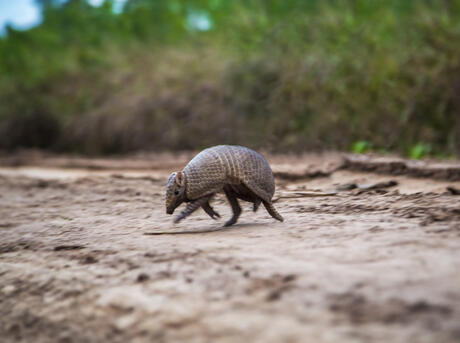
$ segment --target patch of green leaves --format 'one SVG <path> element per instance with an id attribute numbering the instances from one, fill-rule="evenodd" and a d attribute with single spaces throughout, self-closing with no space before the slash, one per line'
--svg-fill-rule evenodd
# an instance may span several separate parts
<path id="1" fill-rule="evenodd" d="M 413 159 L 421 159 L 425 157 L 430 155 L 432 152 L 432 148 L 431 144 L 423 143 L 417 143 L 416 145 L 412 146 L 409 150 L 409 157 Z"/>
<path id="2" fill-rule="evenodd" d="M 369 151 L 373 149 L 373 144 L 369 142 L 364 140 L 361 140 L 354 143 L 353 144 L 351 148 L 351 151 L 354 153 L 361 154 Z"/>

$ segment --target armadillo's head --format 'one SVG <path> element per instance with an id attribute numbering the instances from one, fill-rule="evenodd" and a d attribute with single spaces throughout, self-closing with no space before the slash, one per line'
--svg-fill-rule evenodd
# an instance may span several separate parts
<path id="1" fill-rule="evenodd" d="M 185 179 L 183 174 L 181 171 L 172 173 L 168 181 L 166 192 L 166 214 L 173 214 L 174 210 L 183 202 L 184 202 L 186 198 L 185 193 Z"/>

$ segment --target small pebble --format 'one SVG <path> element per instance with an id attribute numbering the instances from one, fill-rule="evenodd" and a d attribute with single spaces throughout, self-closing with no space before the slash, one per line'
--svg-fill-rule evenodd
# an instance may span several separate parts
<path id="1" fill-rule="evenodd" d="M 149 275 L 148 275 L 145 273 L 140 273 L 137 278 L 137 282 L 142 282 L 146 281 L 150 278 Z"/>

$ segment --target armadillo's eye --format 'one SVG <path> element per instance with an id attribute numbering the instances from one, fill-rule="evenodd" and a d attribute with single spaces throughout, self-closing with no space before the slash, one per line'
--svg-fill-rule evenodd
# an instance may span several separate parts
<path id="1" fill-rule="evenodd" d="M 179 191 L 177 190 L 173 193 L 176 195 L 180 194 L 179 193 Z"/>

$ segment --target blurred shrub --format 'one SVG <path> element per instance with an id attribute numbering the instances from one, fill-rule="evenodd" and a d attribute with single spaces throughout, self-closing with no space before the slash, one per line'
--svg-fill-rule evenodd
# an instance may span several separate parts
<path id="1" fill-rule="evenodd" d="M 361 154 L 369 151 L 372 149 L 373 145 L 367 141 L 358 141 L 354 143 L 353 144 L 351 150 L 354 153 Z"/>
<path id="2" fill-rule="evenodd" d="M 419 143 L 414 146 L 411 147 L 409 151 L 409 156 L 414 159 L 420 159 L 430 154 L 432 150 L 432 148 L 430 144 Z"/>
<path id="3" fill-rule="evenodd" d="M 113 1 L 106 1 L 102 7 L 92 7 L 82 0 L 70 0 L 62 5 L 60 1 L 43 1 L 44 21 L 39 27 L 23 32 L 9 29 L 6 37 L 0 38 L 0 122 L 6 123 L 22 114 L 28 108 L 40 108 L 57 120 L 56 138 L 47 145 L 57 149 L 90 153 L 114 153 L 142 149 L 197 149 L 211 144 L 234 143 L 277 150 L 346 149 L 355 141 L 352 150 L 364 152 L 372 145 L 387 150 L 405 153 L 422 141 L 431 146 L 429 154 L 460 152 L 460 1 L 340 0 L 269 1 L 251 0 L 191 0 L 186 2 L 173 0 L 128 0 L 122 13 L 116 14 L 112 11 Z M 0 141 L 0 147 L 12 148 L 21 143 L 7 133 Z"/>
<path id="4" fill-rule="evenodd" d="M 4 119 L 0 122 L 0 147 L 11 150 L 18 148 L 42 148 L 44 149 L 53 147 L 57 142 L 60 132 L 60 125 L 56 118 L 46 113 L 47 112 L 33 111 L 35 112 L 8 117 Z"/>

